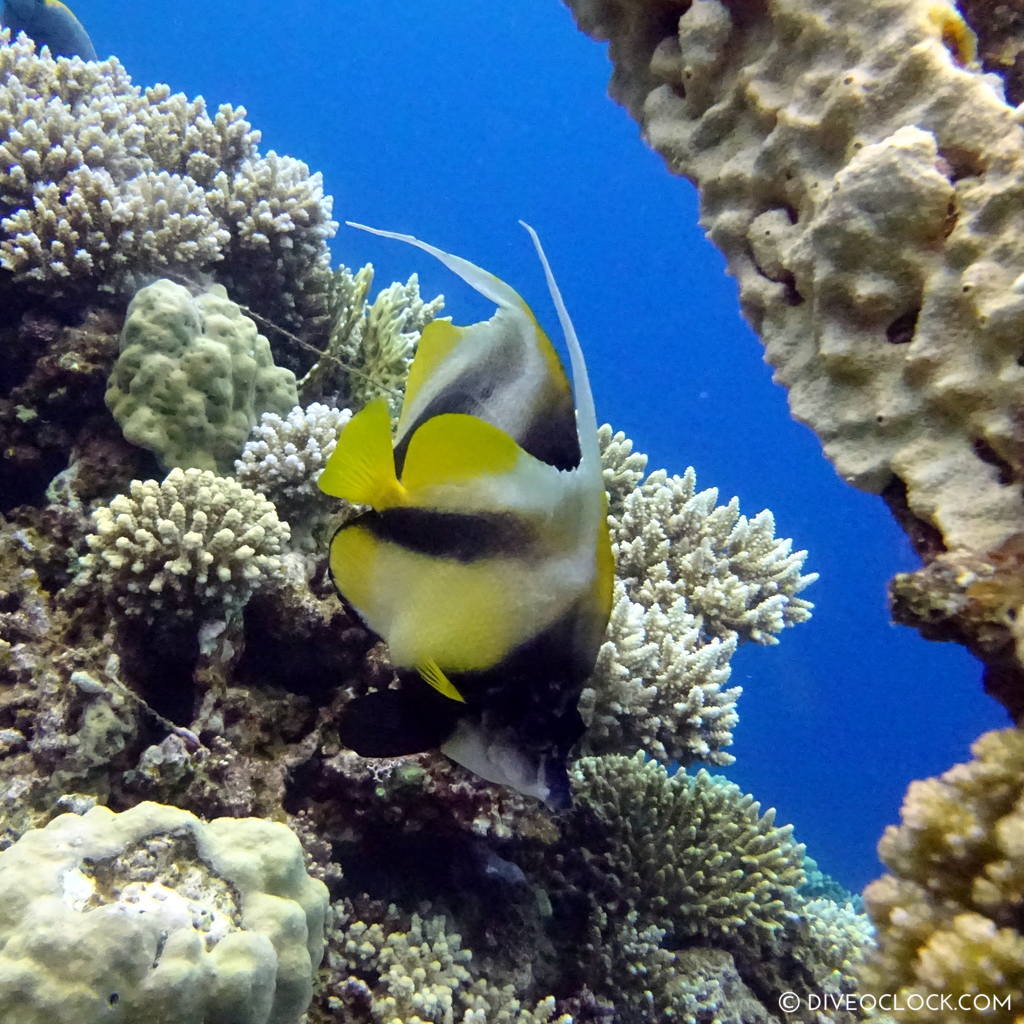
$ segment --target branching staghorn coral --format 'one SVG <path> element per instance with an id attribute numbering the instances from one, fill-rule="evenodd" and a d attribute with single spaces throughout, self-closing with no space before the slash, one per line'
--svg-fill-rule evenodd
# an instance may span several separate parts
<path id="1" fill-rule="evenodd" d="M 946 552 L 943 571 L 920 581 L 920 590 L 939 589 L 936 602 L 898 600 L 896 614 L 931 636 L 967 642 L 993 670 L 987 684 L 1017 717 L 1024 708 L 1024 666 L 995 635 L 990 618 L 974 616 L 964 591 L 975 579 L 974 567 L 1024 529 L 1021 500 L 1024 465 L 1020 408 L 1024 262 L 1018 195 L 1024 164 L 1024 129 L 996 74 L 984 74 L 976 62 L 974 35 L 951 0 L 872 0 L 868 2 L 772 0 L 751 4 L 708 0 L 567 0 L 584 30 L 609 42 L 614 68 L 610 90 L 640 122 L 647 140 L 673 171 L 694 181 L 702 193 L 702 223 L 738 280 L 742 310 L 760 335 L 777 380 L 787 387 L 794 416 L 814 428 L 841 476 L 856 487 L 881 493 L 926 560 Z M 1019 50 L 1014 5 L 981 1 L 963 8 L 986 30 L 994 25 L 1010 64 Z"/>
<path id="2" fill-rule="evenodd" d="M 582 696 L 581 712 L 590 725 L 584 740 L 587 751 L 604 752 L 640 747 L 659 759 L 728 764 L 733 759 L 724 750 L 731 742 L 740 687 L 728 687 L 729 661 L 739 642 L 774 643 L 779 630 L 808 619 L 812 605 L 797 595 L 818 577 L 801 571 L 807 552 L 792 552 L 792 541 L 775 538 L 773 516 L 766 510 L 749 520 L 740 514 L 737 498 L 719 507 L 715 488 L 697 493 L 694 470 L 688 469 L 683 477 L 668 477 L 663 470 L 651 474 L 638 486 L 647 462 L 626 438 L 606 426 L 600 429 L 617 577 L 607 638 L 599 653 L 596 670 Z"/>
<path id="3" fill-rule="evenodd" d="M 244 110 L 223 105 L 212 116 L 201 99 L 189 100 L 161 85 L 140 91 L 115 58 L 96 63 L 44 55 L 23 35 L 11 42 L 8 30 L 0 31 L 0 263 L 16 283 L 53 295 L 86 297 L 97 290 L 124 292 L 159 274 L 172 273 L 192 279 L 205 271 L 225 280 L 238 299 L 282 326 L 316 335 L 323 330 L 330 275 L 326 242 L 336 228 L 320 176 L 292 158 L 258 154 L 259 136 L 244 119 Z"/>
<path id="4" fill-rule="evenodd" d="M 373 280 L 373 267 L 367 264 L 354 274 L 344 265 L 334 272 L 329 301 L 330 330 L 325 352 L 300 382 L 300 394 L 304 401 L 318 399 L 358 409 L 374 398 L 387 396 L 393 417 L 398 417 L 406 378 L 421 330 L 438 315 L 444 304 L 444 296 L 438 296 L 426 303 L 420 296 L 418 276 L 414 273 L 404 285 L 397 282 L 380 291 L 372 303 L 366 300 Z"/>
<path id="5" fill-rule="evenodd" d="M 133 481 L 128 495 L 119 495 L 92 513 L 93 531 L 87 538 L 89 554 L 83 557 L 84 582 L 97 587 L 114 607 L 129 617 L 151 619 L 162 614 L 218 620 L 229 619 L 238 614 L 256 589 L 278 584 L 287 571 L 288 524 L 279 520 L 271 501 L 233 480 L 198 469 L 173 469 L 163 481 Z"/>
<path id="6" fill-rule="evenodd" d="M 472 952 L 464 947 L 461 938 L 444 915 L 402 914 L 392 905 L 377 920 L 361 921 L 351 901 L 343 900 L 335 904 L 335 925 L 328 944 L 325 1008 L 331 1019 L 349 1024 L 405 1024 L 572 1024 L 572 1016 L 557 1014 L 554 998 L 541 999 L 530 1008 L 518 999 L 512 986 L 498 986 L 474 975 Z"/>
<path id="7" fill-rule="evenodd" d="M 1012 1024 L 1020 1019 L 1020 1007 L 1012 1005 L 1024 988 L 1024 927 L 1021 916 L 1024 905 L 1024 730 L 1010 729 L 983 734 L 972 747 L 973 761 L 955 766 L 939 777 L 911 783 L 902 808 L 902 825 L 888 827 L 879 845 L 879 855 L 891 873 L 872 883 L 865 891 L 865 903 L 877 930 L 879 949 L 861 971 L 866 984 L 877 993 L 890 993 L 903 1009 L 895 1014 L 897 1021 L 966 1024 L 976 1021 Z M 937 1009 L 925 999 L 932 992 L 1010 997 L 1009 1005 L 993 1007 L 980 1002 Z"/>

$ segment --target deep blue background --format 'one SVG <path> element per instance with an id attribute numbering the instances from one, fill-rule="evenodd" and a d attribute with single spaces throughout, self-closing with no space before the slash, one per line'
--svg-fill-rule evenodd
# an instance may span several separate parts
<path id="1" fill-rule="evenodd" d="M 807 593 L 818 605 L 813 621 L 785 633 L 778 648 L 744 648 L 734 661 L 734 680 L 744 686 L 731 776 L 789 822 L 823 867 L 857 888 L 879 873 L 873 849 L 883 826 L 896 820 L 906 783 L 965 758 L 972 738 L 1005 720 L 1001 709 L 981 693 L 979 665 L 958 647 L 929 644 L 887 621 L 885 582 L 894 571 L 915 567 L 915 558 L 878 497 L 857 493 L 838 480 L 809 430 L 789 420 L 784 391 L 772 384 L 757 341 L 739 317 L 734 284 L 697 226 L 696 193 L 640 142 L 636 125 L 605 96 L 609 68 L 604 48 L 580 35 L 559 0 L 348 0 L 236 3 L 189 0 L 70 0 L 103 55 L 116 52 L 141 86 L 160 81 L 210 102 L 243 104 L 263 136 L 263 147 L 300 157 L 323 174 L 339 220 L 351 219 L 416 235 L 491 269 L 517 287 L 558 335 L 539 268 L 517 217 L 534 223 L 545 243 L 588 356 L 599 416 L 627 432 L 651 457 L 651 468 L 696 466 L 699 483 L 739 497 L 747 515 L 771 507 L 781 535 L 793 537 L 823 578 Z M 457 323 L 491 315 L 487 306 L 421 253 L 342 228 L 333 245 L 336 259 L 351 265 L 374 261 L 381 286 L 418 269 L 426 296 L 444 292 Z"/>

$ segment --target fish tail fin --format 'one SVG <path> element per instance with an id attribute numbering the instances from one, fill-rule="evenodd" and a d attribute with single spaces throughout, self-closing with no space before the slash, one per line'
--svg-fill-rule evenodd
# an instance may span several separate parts
<path id="1" fill-rule="evenodd" d="M 365 504 L 379 510 L 404 504 L 404 489 L 397 479 L 391 435 L 390 416 L 386 400 L 382 398 L 370 402 L 344 426 L 336 447 L 319 478 L 318 486 L 324 493 L 358 504 Z"/>
<path id="2" fill-rule="evenodd" d="M 520 219 L 521 226 L 529 233 L 544 271 L 550 295 L 561 325 L 570 358 L 581 456 L 581 467 L 585 467 L 588 473 L 602 476 L 600 453 L 597 438 L 596 413 L 587 369 L 581 346 L 558 286 L 537 233 L 529 224 Z"/>

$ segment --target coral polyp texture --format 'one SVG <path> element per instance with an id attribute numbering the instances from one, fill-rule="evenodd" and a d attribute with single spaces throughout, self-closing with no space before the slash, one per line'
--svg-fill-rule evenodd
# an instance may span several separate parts
<path id="1" fill-rule="evenodd" d="M 658 471 L 643 478 L 647 460 L 624 435 L 604 426 L 600 431 L 616 574 L 613 604 L 606 640 L 581 700 L 581 711 L 589 727 L 583 743 L 589 752 L 621 752 L 639 747 L 661 760 L 729 764 L 734 758 L 723 749 L 731 744 L 740 687 L 729 687 L 729 661 L 739 643 L 775 644 L 779 631 L 810 618 L 812 604 L 799 595 L 818 575 L 801 573 L 807 552 L 792 550 L 792 541 L 775 537 L 774 519 L 767 509 L 751 519 L 741 515 L 737 498 L 719 506 L 717 489 L 698 491 L 692 467 L 681 477 Z"/>
<path id="2" fill-rule="evenodd" d="M 229 471 L 258 417 L 266 411 L 282 413 L 293 407 L 298 397 L 293 372 L 274 365 L 270 344 L 219 284 L 197 296 L 173 281 L 162 279 L 139 290 L 129 304 L 120 340 L 120 352 L 110 377 L 105 400 L 127 440 L 154 452 L 166 468 L 183 467 Z"/>
<path id="3" fill-rule="evenodd" d="M 221 818 L 207 823 L 178 808 L 144 802 L 120 815 L 98 806 L 81 815 L 62 814 L 44 828 L 31 830 L 0 855 L 0 999 L 8 1019 L 27 1024 L 104 1024 L 111 1021 L 159 1020 L 168 1024 L 298 1024 L 311 999 L 314 974 L 323 956 L 327 887 L 307 875 L 298 838 L 283 824 L 263 820 Z"/>
<path id="4" fill-rule="evenodd" d="M 237 615 L 257 588 L 280 584 L 286 576 L 290 527 L 279 519 L 271 501 L 233 480 L 199 469 L 174 470 L 162 481 L 133 481 L 129 493 L 118 495 L 92 513 L 93 532 L 87 536 L 89 552 L 83 559 L 83 582 L 96 586 L 111 604 L 130 617 L 153 619 L 163 614 L 223 620 Z"/>
<path id="5" fill-rule="evenodd" d="M 743 312 L 761 336 L 776 378 L 788 388 L 792 412 L 815 430 L 843 479 L 884 496 L 924 553 L 968 551 L 982 557 L 1022 530 L 1023 440 L 1019 396 L 1024 377 L 1020 336 L 1024 327 L 1024 255 L 1017 198 L 1024 165 L 1024 134 L 1018 113 L 1004 98 L 1002 80 L 977 66 L 973 33 L 949 0 L 876 0 L 869 4 L 777 0 L 748 4 L 698 0 L 568 0 L 584 30 L 611 43 L 613 95 L 629 108 L 672 170 L 693 180 L 701 190 L 701 221 L 738 281 Z M 966 639 L 988 656 L 969 620 L 954 615 L 946 636 Z"/>
<path id="6" fill-rule="evenodd" d="M 136 87 L 116 57 L 96 63 L 41 54 L 27 37 L 0 28 L 0 265 L 22 286 L 47 295 L 87 298 L 99 291 L 122 293 L 153 277 L 172 272 L 191 279 L 207 271 L 231 287 L 236 298 L 283 326 L 315 336 L 325 328 L 330 277 L 327 241 L 336 228 L 320 177 L 296 159 L 258 151 L 259 134 L 245 121 L 245 109 L 224 105 L 212 114 L 201 99 L 190 100 L 161 84 L 144 90 Z"/>
<path id="7" fill-rule="evenodd" d="M 904 802 L 901 825 L 888 827 L 879 845 L 879 855 L 891 872 L 865 889 L 865 904 L 878 932 L 878 951 L 864 966 L 863 977 L 872 990 L 891 994 L 903 1009 L 894 1014 L 899 1021 L 935 1021 L 952 1024 L 986 1021 L 1009 1024 L 1020 1020 L 1020 1007 L 1013 1005 L 1024 989 L 1024 925 L 1020 916 L 1024 897 L 1024 730 L 1009 729 L 985 734 L 972 745 L 973 761 L 955 766 L 940 777 L 911 783 Z M 977 1000 L 938 1009 L 926 999 L 935 992 L 988 996 L 990 1001 Z M 993 1008 L 991 997 L 1008 1001 Z"/>
<path id="8" fill-rule="evenodd" d="M 315 484 L 335 448 L 340 432 L 352 415 L 350 409 L 338 409 L 319 403 L 312 403 L 305 408 L 296 405 L 284 416 L 271 412 L 264 413 L 254 428 L 235 465 L 235 477 L 244 485 L 262 493 L 273 502 L 279 514 L 294 526 L 326 512 L 336 510 L 337 502 L 324 495 Z"/>

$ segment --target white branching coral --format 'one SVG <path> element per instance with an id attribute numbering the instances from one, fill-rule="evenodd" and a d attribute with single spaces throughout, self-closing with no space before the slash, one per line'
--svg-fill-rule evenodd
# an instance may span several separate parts
<path id="1" fill-rule="evenodd" d="M 724 750 L 731 742 L 740 687 L 727 687 L 730 659 L 739 642 L 776 643 L 776 633 L 809 617 L 812 605 L 797 595 L 818 577 L 801 572 L 807 552 L 792 552 L 792 541 L 774 537 L 774 519 L 767 509 L 750 520 L 740 514 L 737 498 L 720 507 L 716 489 L 697 492 L 695 472 L 689 468 L 681 478 L 657 470 L 637 487 L 647 462 L 624 436 L 604 427 L 601 436 L 612 538 L 617 572 L 609 630 L 579 707 L 589 727 L 584 741 L 588 752 L 613 752 L 641 747 L 660 760 L 729 764 L 733 758 Z"/>
<path id="2" fill-rule="evenodd" d="M 127 616 L 150 619 L 162 613 L 223 621 L 239 613 L 255 590 L 272 584 L 286 572 L 285 556 L 290 536 L 289 525 L 279 519 L 271 501 L 233 480 L 199 469 L 173 469 L 163 481 L 132 481 L 129 493 L 119 495 L 93 512 L 93 532 L 87 538 L 89 553 L 82 559 L 85 578 L 99 587 L 109 602 Z"/>
<path id="3" fill-rule="evenodd" d="M 335 271 L 330 298 L 331 326 L 326 352 L 300 383 L 300 393 L 304 399 L 319 398 L 359 408 L 380 395 L 387 397 L 393 416 L 398 417 L 406 378 L 420 334 L 425 326 L 438 315 L 444 304 L 443 295 L 426 302 L 420 297 L 418 275 L 413 274 L 404 285 L 396 282 L 381 290 L 371 304 L 366 300 L 373 280 L 373 266 L 367 264 L 354 274 L 344 266 Z"/>
<path id="4" fill-rule="evenodd" d="M 263 494 L 273 502 L 279 513 L 295 528 L 297 523 L 316 514 L 318 508 L 327 509 L 338 504 L 336 500 L 326 498 L 316 485 L 321 472 L 334 450 L 339 434 L 352 415 L 350 410 L 333 408 L 320 403 L 311 403 L 308 407 L 295 406 L 285 418 L 275 413 L 264 413 L 235 464 L 236 477 L 244 485 Z"/>
<path id="5" fill-rule="evenodd" d="M 116 58 L 95 62 L 42 55 L 24 35 L 11 42 L 7 29 L 0 34 L 0 265 L 13 273 L 15 282 L 64 294 L 81 294 L 95 289 L 132 290 L 141 280 L 171 271 L 187 277 L 210 271 L 232 286 L 239 299 L 263 315 L 293 328 L 306 327 L 305 318 L 325 313 L 329 274 L 326 241 L 336 228 L 320 178 L 299 161 L 256 150 L 260 135 L 246 122 L 244 109 L 223 105 L 212 115 L 201 98 L 190 100 L 160 84 L 144 91 L 135 86 Z"/>

